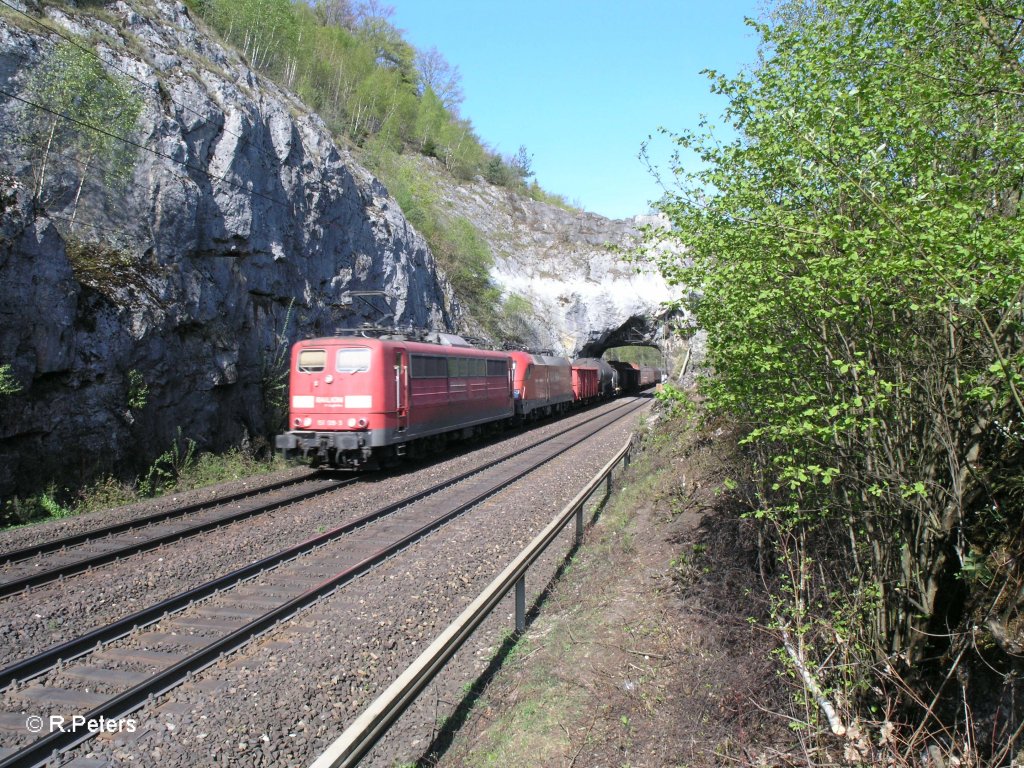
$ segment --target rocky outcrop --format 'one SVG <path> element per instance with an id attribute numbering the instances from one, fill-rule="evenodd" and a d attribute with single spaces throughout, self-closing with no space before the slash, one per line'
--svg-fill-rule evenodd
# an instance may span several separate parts
<path id="1" fill-rule="evenodd" d="M 65 483 L 116 467 L 144 466 L 182 435 L 207 448 L 218 448 L 277 429 L 265 416 L 282 397 L 281 378 L 290 341 L 379 318 L 380 312 L 362 302 L 344 303 L 342 293 L 352 290 L 383 290 L 376 304 L 401 323 L 451 330 L 459 319 L 429 249 L 381 185 L 336 144 L 319 118 L 201 34 L 181 2 L 156 2 L 143 14 L 121 1 L 105 9 L 104 19 L 50 6 L 44 12 L 68 38 L 102 40 L 95 49 L 107 70 L 126 80 L 143 103 L 130 179 L 115 196 L 80 159 L 51 152 L 41 194 L 36 195 L 33 180 L 39 161 L 18 138 L 34 106 L 0 94 L 0 173 L 0 364 L 7 364 L 21 391 L 0 397 L 0 496 L 36 490 L 43 478 Z M 37 27 L 29 15 L 0 17 L 0 88 L 23 98 L 32 72 L 64 39 Z M 80 204 L 73 202 L 85 172 Z"/>
<path id="2" fill-rule="evenodd" d="M 532 345 L 571 355 L 592 341 L 609 340 L 609 347 L 630 337 L 634 343 L 650 343 L 664 337 L 664 303 L 678 297 L 652 265 L 626 259 L 641 237 L 641 227 L 661 225 L 655 217 L 643 216 L 613 221 L 591 213 L 570 211 L 521 196 L 481 180 L 459 184 L 438 172 L 431 161 L 422 161 L 425 170 L 432 172 L 443 194 L 448 216 L 468 218 L 487 240 L 496 261 L 491 277 L 507 295 L 519 295 L 531 304 L 534 316 Z M 644 334 L 629 336 L 629 328 L 646 328 Z"/>
<path id="3" fill-rule="evenodd" d="M 71 5 L 36 7 L 27 0 L 21 11 L 0 16 L 0 367 L 21 390 L 0 396 L 0 498 L 36 491 L 52 481 L 65 486 L 113 469 L 126 473 L 143 468 L 177 441 L 193 439 L 204 449 L 221 448 L 275 433 L 285 394 L 283 374 L 291 341 L 385 318 L 390 322 L 451 331 L 472 328 L 471 319 L 463 317 L 423 238 L 408 223 L 385 188 L 334 142 L 320 118 L 203 34 L 180 1 L 160 0 L 106 5 L 101 16 Z M 611 221 L 525 199 L 481 181 L 461 185 L 439 174 L 449 217 L 465 217 L 486 236 L 496 260 L 491 279 L 530 305 L 529 346 L 571 354 L 586 343 L 616 338 L 639 320 L 652 340 L 663 326 L 650 321 L 671 293 L 657 274 L 624 262 L 617 250 L 631 247 L 642 220 Z M 32 78 L 59 47 L 78 43 L 142 103 L 135 131 L 121 146 L 130 156 L 128 179 L 112 185 L 101 162 L 63 146 L 33 147 L 26 139 L 28 125 L 55 117 L 33 101 Z M 349 291 L 380 291 L 366 301 L 345 301 Z"/>

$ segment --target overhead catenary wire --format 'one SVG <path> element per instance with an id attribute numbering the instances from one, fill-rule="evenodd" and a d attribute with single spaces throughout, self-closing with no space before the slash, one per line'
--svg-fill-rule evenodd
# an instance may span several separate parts
<path id="1" fill-rule="evenodd" d="M 266 200 L 272 203 L 291 209 L 290 203 L 275 198 L 253 189 L 249 186 L 222 176 L 212 173 L 206 169 L 175 158 L 170 155 L 100 127 L 37 103 L 0 87 L 0 94 L 47 113 L 67 120 L 72 123 L 88 130 L 94 131 L 133 147 L 145 151 L 208 177 L 213 180 L 219 181 Z"/>
<path id="2" fill-rule="evenodd" d="M 43 29 L 65 40 L 71 45 L 98 60 L 104 67 L 108 67 L 160 95 L 159 81 L 155 84 L 149 82 L 122 68 L 111 62 L 105 61 L 94 49 L 84 45 L 64 31 L 18 8 L 7 0 L 0 0 L 1 4 L 31 21 Z M 172 98 L 169 94 L 165 94 L 167 101 L 187 112 L 204 119 L 207 115 Z M 220 131 L 238 139 L 242 146 L 251 145 L 250 139 L 232 131 L 221 124 Z M 251 144 L 257 151 L 269 158 L 271 154 L 257 145 Z M 18 54 L 24 60 L 29 61 L 28 57 Z"/>

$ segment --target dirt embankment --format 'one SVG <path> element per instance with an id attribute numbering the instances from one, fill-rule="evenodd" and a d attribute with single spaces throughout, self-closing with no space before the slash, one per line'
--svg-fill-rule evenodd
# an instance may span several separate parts
<path id="1" fill-rule="evenodd" d="M 756 535 L 724 488 L 737 455 L 734 436 L 722 430 L 699 435 L 679 425 L 663 424 L 648 437 L 644 451 L 574 557 L 523 638 L 505 648 L 502 668 L 484 688 L 468 694 L 457 734 L 437 766 L 648 766 L 775 765 L 793 762 L 794 741 L 781 715 L 785 694 L 770 663 L 771 639 L 758 628 L 766 612 L 757 597 Z"/>

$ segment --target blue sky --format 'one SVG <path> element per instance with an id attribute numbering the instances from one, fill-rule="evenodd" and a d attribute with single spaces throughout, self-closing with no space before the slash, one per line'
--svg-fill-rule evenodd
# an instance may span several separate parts
<path id="1" fill-rule="evenodd" d="M 653 151 L 660 166 L 666 164 L 672 148 L 667 138 L 657 136 L 659 126 L 674 130 L 696 127 L 702 112 L 717 119 L 725 102 L 709 93 L 709 81 L 699 72 L 707 67 L 731 75 L 756 62 L 757 35 L 743 23 L 744 16 L 758 17 L 762 5 L 756 0 L 589 0 L 387 0 L 396 10 L 391 22 L 403 31 L 406 40 L 421 50 L 435 47 L 461 74 L 465 98 L 460 112 L 471 120 L 480 138 L 491 148 L 510 156 L 523 144 L 533 158 L 533 169 L 541 186 L 590 211 L 615 219 L 647 212 L 650 201 L 660 197 L 661 189 L 637 157 L 642 142 L 654 133 Z"/>

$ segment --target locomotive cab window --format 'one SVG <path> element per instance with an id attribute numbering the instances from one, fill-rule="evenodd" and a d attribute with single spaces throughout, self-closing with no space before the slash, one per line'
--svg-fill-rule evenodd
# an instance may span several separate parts
<path id="1" fill-rule="evenodd" d="M 369 348 L 361 347 L 353 348 L 340 348 L 337 353 L 336 362 L 336 371 L 340 373 L 352 373 L 369 371 L 370 365 L 371 352 Z"/>
<path id="2" fill-rule="evenodd" d="M 304 373 L 312 373 L 324 371 L 326 360 L 326 351 L 321 349 L 306 349 L 299 352 L 297 363 L 297 371 Z"/>

